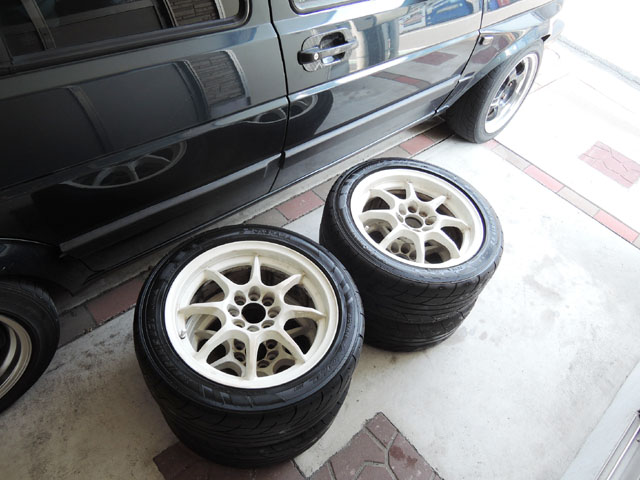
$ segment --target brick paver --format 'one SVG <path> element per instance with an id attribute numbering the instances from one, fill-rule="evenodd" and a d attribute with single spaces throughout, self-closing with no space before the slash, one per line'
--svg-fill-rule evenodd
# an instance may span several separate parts
<path id="1" fill-rule="evenodd" d="M 421 152 L 434 145 L 435 141 L 423 134 L 414 137 L 400 144 L 400 146 L 408 152 L 412 156 L 417 154 Z"/>
<path id="2" fill-rule="evenodd" d="M 92 300 L 87 303 L 87 307 L 94 319 L 97 325 L 101 325 L 115 316 L 129 309 L 135 305 L 140 291 L 144 282 L 143 277 L 137 277 Z"/>
<path id="3" fill-rule="evenodd" d="M 346 446 L 332 457 L 311 476 L 310 480 L 441 480 L 441 478 L 408 441 L 382 413 L 377 413 L 351 440 Z M 258 469 L 238 469 L 221 466 L 203 459 L 179 443 L 170 447 L 153 459 L 165 480 L 185 480 L 189 479 L 212 480 L 305 480 L 292 461 L 275 466 Z"/>
<path id="4" fill-rule="evenodd" d="M 633 186 L 640 178 L 640 165 L 616 150 L 601 142 L 597 142 L 594 146 L 581 156 L 580 159 L 626 188 Z"/>
<path id="5" fill-rule="evenodd" d="M 564 186 L 562 183 L 555 179 L 545 172 L 541 170 L 535 166 L 531 165 L 523 171 L 528 175 L 536 180 L 554 192 L 559 192 Z"/>
<path id="6" fill-rule="evenodd" d="M 634 230 L 608 213 L 603 211 L 600 211 L 593 217 L 602 224 L 626 240 L 631 243 L 635 242 L 639 237 L 639 233 Z"/>
<path id="7" fill-rule="evenodd" d="M 308 191 L 285 202 L 276 207 L 278 211 L 284 215 L 290 221 L 294 220 L 302 216 L 323 205 L 323 200 L 311 190 Z"/>

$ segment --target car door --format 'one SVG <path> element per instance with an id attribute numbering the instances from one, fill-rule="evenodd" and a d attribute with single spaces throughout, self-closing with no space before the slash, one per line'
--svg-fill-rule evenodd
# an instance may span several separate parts
<path id="1" fill-rule="evenodd" d="M 1 237 L 33 240 L 59 246 L 62 254 L 81 258 L 95 270 L 103 270 L 154 248 L 268 192 L 278 171 L 286 125 L 287 99 L 279 45 L 266 2 L 243 0 L 7 0 L 0 5 L 0 141 L 4 148 L 0 168 L 0 233 Z"/>
<path id="2" fill-rule="evenodd" d="M 481 0 L 367 0 L 353 1 L 317 0 L 271 0 L 274 22 L 280 38 L 287 77 L 291 114 L 287 135 L 283 168 L 276 181 L 276 188 L 284 186 L 302 176 L 336 161 L 431 115 L 456 85 L 477 41 L 482 15 Z"/>

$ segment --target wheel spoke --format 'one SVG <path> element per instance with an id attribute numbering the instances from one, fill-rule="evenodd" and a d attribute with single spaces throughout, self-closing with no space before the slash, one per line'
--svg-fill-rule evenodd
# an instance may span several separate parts
<path id="1" fill-rule="evenodd" d="M 432 240 L 436 242 L 446 249 L 450 255 L 451 259 L 455 259 L 460 258 L 460 250 L 450 237 L 440 230 L 433 230 L 427 233 L 427 240 Z"/>
<path id="2" fill-rule="evenodd" d="M 296 274 L 287 278 L 272 288 L 277 292 L 283 297 L 291 288 L 297 285 L 302 281 L 303 275 L 301 274 Z"/>
<path id="3" fill-rule="evenodd" d="M 261 266 L 259 256 L 255 254 L 254 258 L 251 271 L 251 276 L 249 282 L 252 285 L 262 285 L 261 274 Z"/>
<path id="4" fill-rule="evenodd" d="M 232 339 L 235 330 L 224 325 L 218 332 L 211 336 L 194 356 L 195 359 L 199 361 L 205 362 L 214 349 L 224 342 Z"/>
<path id="5" fill-rule="evenodd" d="M 389 223 L 393 229 L 399 222 L 397 218 L 391 210 L 385 210 L 377 209 L 375 210 L 370 210 L 363 212 L 358 216 L 363 225 L 367 226 L 367 222 L 368 223 L 375 221 L 381 221 Z"/>
<path id="6" fill-rule="evenodd" d="M 207 279 L 215 282 L 223 291 L 226 299 L 230 292 L 239 286 L 236 284 L 227 277 L 221 273 L 213 269 L 204 269 L 204 275 Z"/>
<path id="7" fill-rule="evenodd" d="M 423 235 L 417 234 L 412 235 L 412 239 L 416 252 L 416 262 L 420 264 L 425 264 L 425 257 L 426 253 L 425 246 L 425 240 Z"/>
<path id="8" fill-rule="evenodd" d="M 440 207 L 447 201 L 448 197 L 444 195 L 440 195 L 440 196 L 434 198 L 428 202 L 426 203 L 435 211 Z"/>
<path id="9" fill-rule="evenodd" d="M 471 229 L 471 226 L 462 220 L 454 217 L 444 215 L 440 217 L 440 225 L 443 227 L 453 227 L 458 229 L 462 231 L 466 231 Z"/>
<path id="10" fill-rule="evenodd" d="M 126 166 L 131 176 L 133 181 L 135 181 L 139 180 L 139 176 L 134 166 L 130 164 Z"/>
<path id="11" fill-rule="evenodd" d="M 298 306 L 294 306 L 287 304 L 285 305 L 281 314 L 283 318 L 289 319 L 296 318 L 310 318 L 313 320 L 323 320 L 326 316 L 325 314 L 313 308 Z"/>
<path id="12" fill-rule="evenodd" d="M 288 350 L 296 361 L 296 362 L 303 363 L 306 361 L 306 356 L 302 351 L 299 346 L 290 335 L 289 333 L 282 329 L 270 331 L 270 337 L 282 344 L 282 346 Z"/>
<path id="13" fill-rule="evenodd" d="M 405 184 L 406 200 L 412 199 L 418 199 L 413 183 L 409 181 L 406 181 Z"/>
<path id="14" fill-rule="evenodd" d="M 379 198 L 389 205 L 390 209 L 395 210 L 398 204 L 399 199 L 391 193 L 385 190 L 377 188 L 374 188 L 369 191 L 369 195 L 370 199 Z"/>
<path id="15" fill-rule="evenodd" d="M 206 302 L 204 303 L 196 303 L 188 305 L 179 309 L 177 313 L 182 316 L 186 319 L 193 315 L 219 315 L 223 317 L 223 319 L 227 317 L 225 312 L 223 303 L 219 302 Z"/>
<path id="16" fill-rule="evenodd" d="M 251 380 L 257 378 L 257 364 L 258 362 L 257 357 L 260 343 L 263 335 L 257 334 L 249 335 L 248 342 L 244 344 L 246 345 L 245 361 L 246 367 L 243 376 L 244 379 Z"/>
<path id="17" fill-rule="evenodd" d="M 171 162 L 171 160 L 161 156 L 154 154 L 149 154 L 142 158 L 153 159 L 159 161 L 165 164 L 170 164 Z"/>
<path id="18" fill-rule="evenodd" d="M 405 230 L 399 226 L 392 230 L 389 234 L 385 236 L 379 244 L 379 247 L 383 249 L 383 250 L 387 250 L 390 244 L 398 238 Z"/>

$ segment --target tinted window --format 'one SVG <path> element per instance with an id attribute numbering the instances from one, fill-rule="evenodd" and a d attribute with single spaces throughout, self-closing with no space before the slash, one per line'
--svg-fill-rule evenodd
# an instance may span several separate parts
<path id="1" fill-rule="evenodd" d="M 14 56 L 50 49 L 78 45 L 170 28 L 212 21 L 233 16 L 238 13 L 240 0 L 0 0 L 0 28 L 9 52 Z"/>

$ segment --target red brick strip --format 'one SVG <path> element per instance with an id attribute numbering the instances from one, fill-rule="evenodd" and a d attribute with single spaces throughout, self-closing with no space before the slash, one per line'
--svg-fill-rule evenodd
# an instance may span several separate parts
<path id="1" fill-rule="evenodd" d="M 315 193 L 311 190 L 308 191 L 285 202 L 276 207 L 278 211 L 284 215 L 290 222 L 306 214 L 323 205 L 323 200 Z"/>
<path id="2" fill-rule="evenodd" d="M 135 305 L 144 281 L 143 277 L 137 277 L 92 300 L 87 303 L 87 307 L 94 319 L 97 325 L 100 326 L 113 317 L 130 309 Z"/>
<path id="3" fill-rule="evenodd" d="M 640 233 L 605 211 L 601 209 L 582 196 L 553 177 L 515 154 L 495 140 L 491 140 L 483 145 L 502 158 L 513 164 L 543 185 L 554 192 L 567 201 L 636 247 L 640 248 Z M 591 159 L 595 157 L 604 162 L 602 155 L 606 154 L 630 167 L 630 163 L 635 163 L 605 145 L 598 142 L 588 153 Z M 583 160 L 589 161 L 584 157 Z"/>

